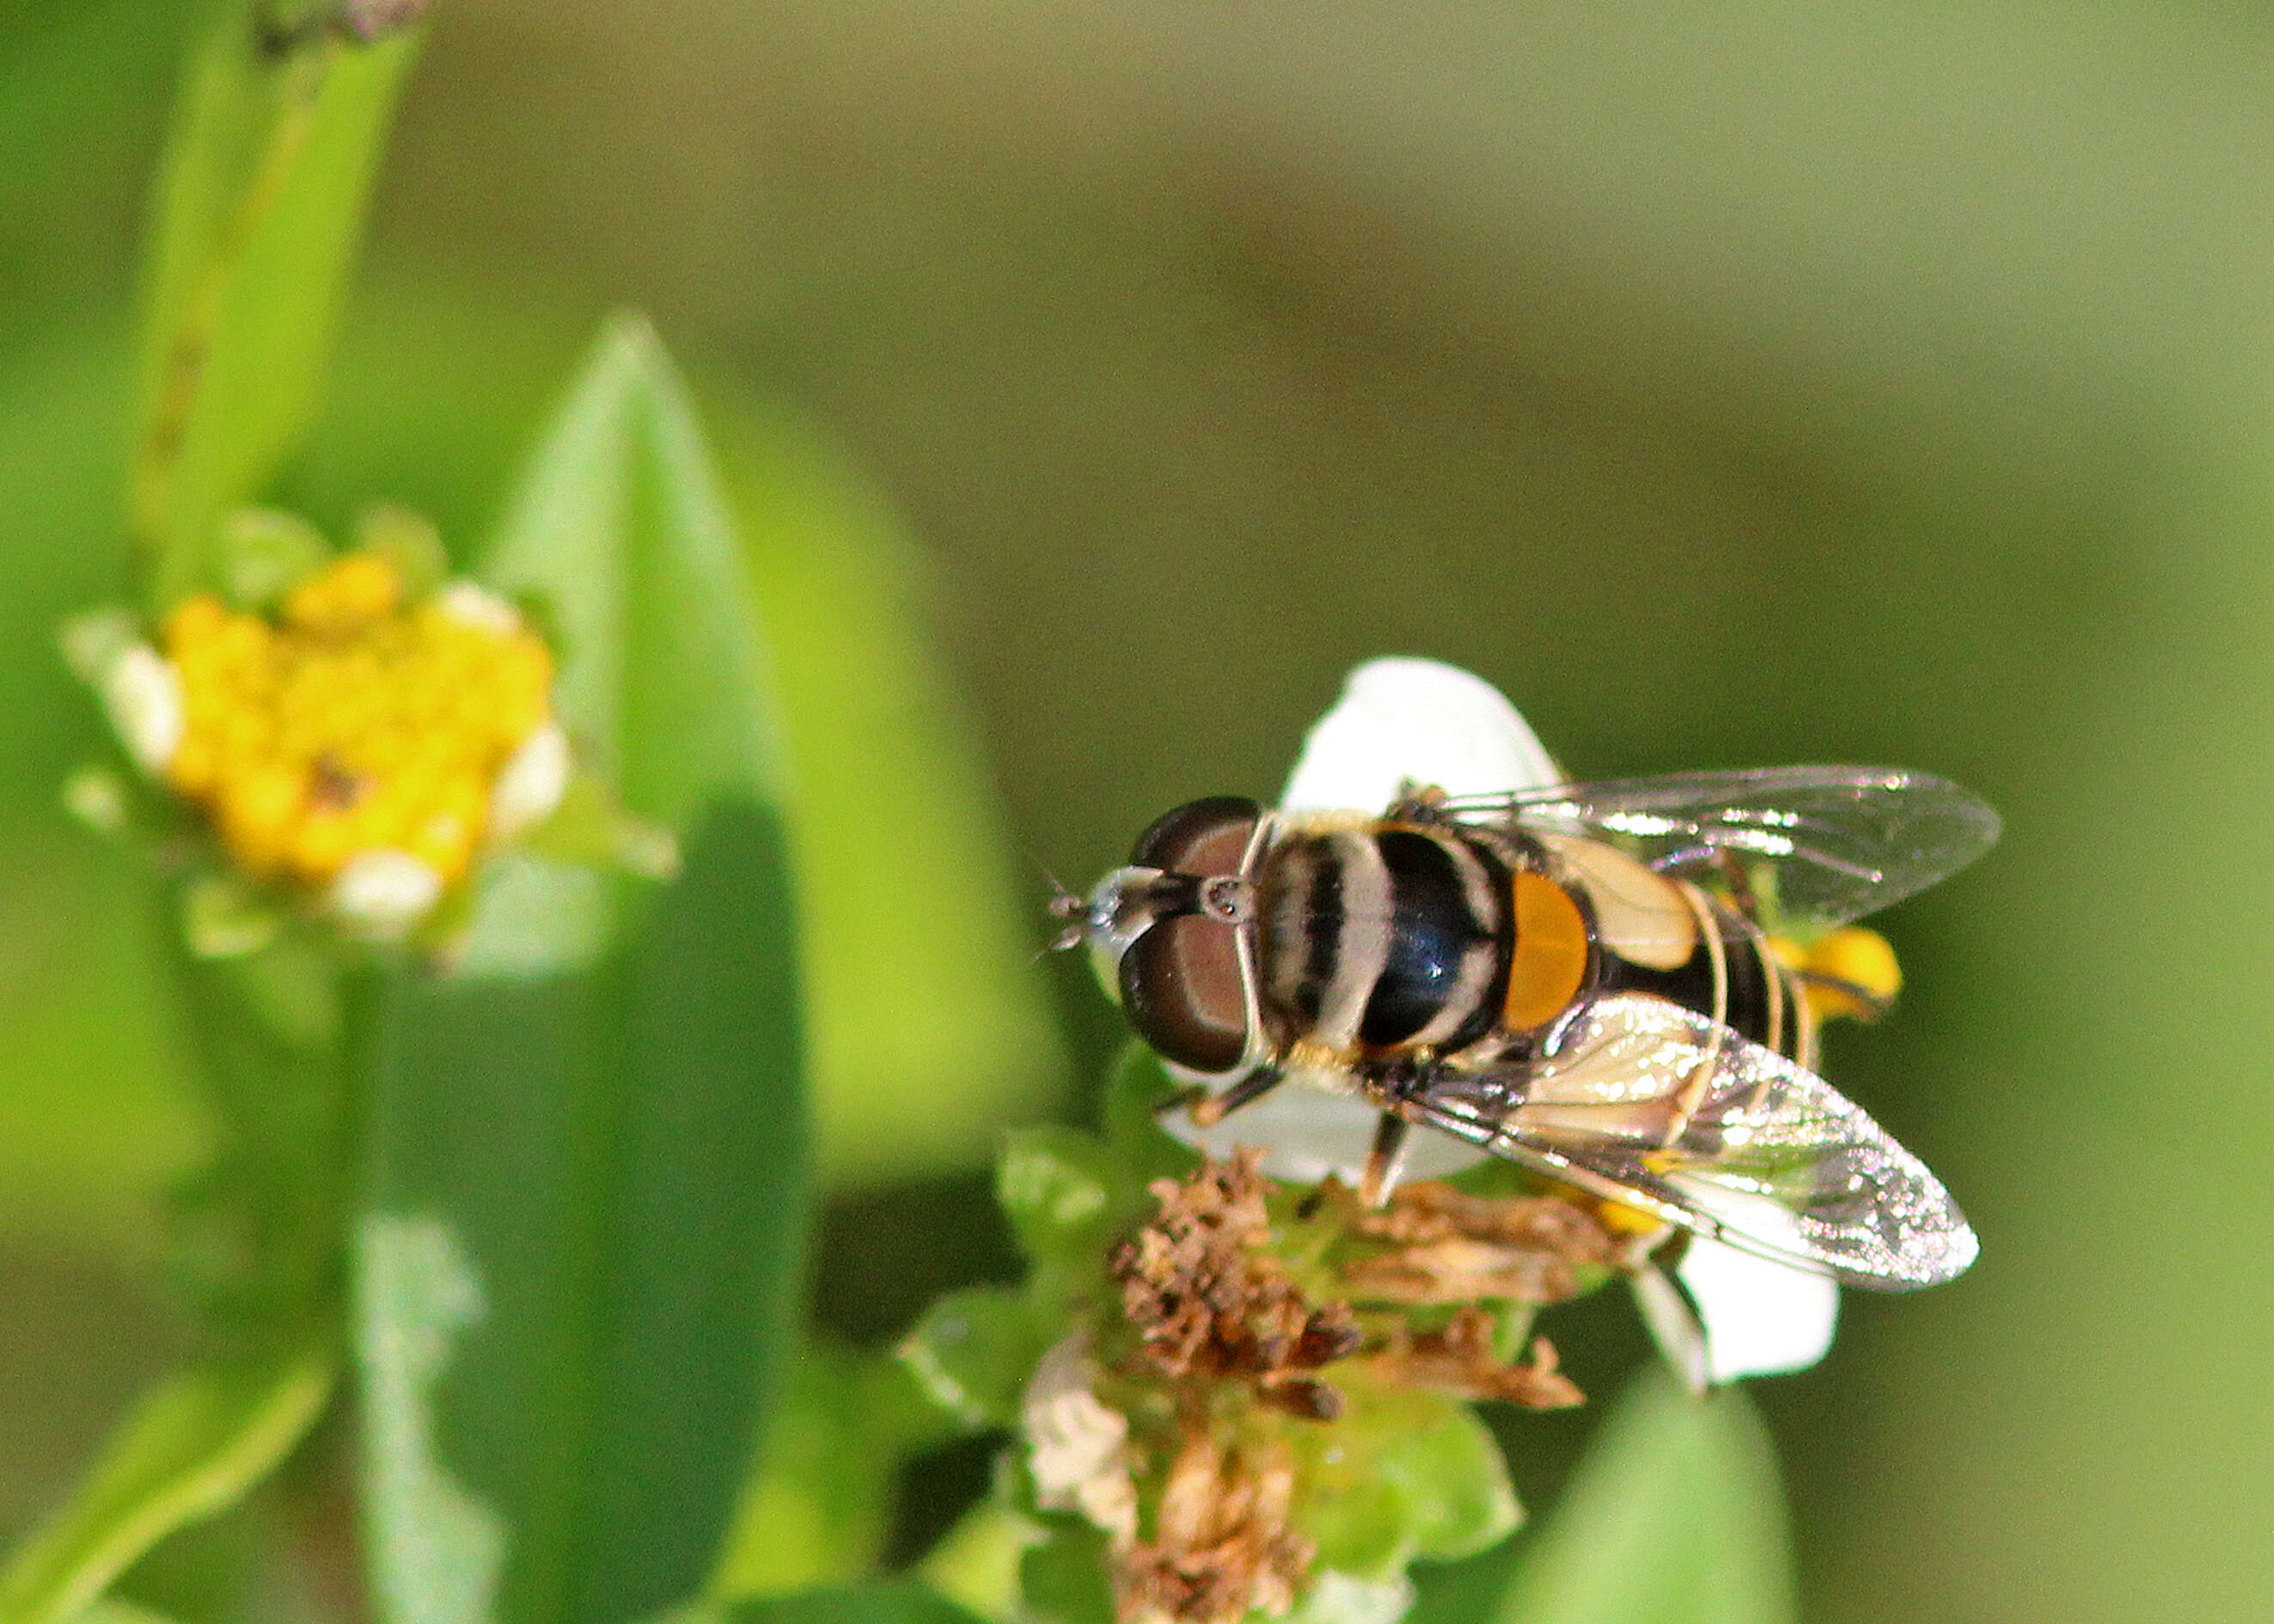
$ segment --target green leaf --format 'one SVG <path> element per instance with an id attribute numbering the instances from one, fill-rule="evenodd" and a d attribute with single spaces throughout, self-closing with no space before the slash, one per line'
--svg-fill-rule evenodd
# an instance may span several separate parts
<path id="1" fill-rule="evenodd" d="M 813 1590 L 790 1595 L 703 1604 L 675 1610 L 652 1624 L 980 1624 L 975 1614 L 922 1585 L 903 1582 L 879 1582 L 840 1588 Z"/>
<path id="2" fill-rule="evenodd" d="M 438 1568 L 463 1575 L 452 1624 L 618 1624 L 699 1591 L 719 1554 L 791 1342 L 809 1225 L 796 924 L 762 658 L 734 538 L 684 395 L 644 325 L 614 323 L 541 443 L 492 556 L 489 578 L 532 602 L 557 632 L 559 703 L 588 769 L 613 774 L 629 808 L 676 834 L 683 865 L 668 885 L 526 856 L 490 867 L 455 961 L 404 976 L 373 1069 L 370 1181 L 355 1256 L 358 1343 L 366 1400 L 399 1408 L 365 1439 L 369 1549 L 388 1624 L 441 1620 L 423 1577 Z M 401 1289 L 400 1238 L 423 1235 L 463 1311 L 432 1359 L 433 1292 Z M 505 1560 L 493 1575 L 464 1560 L 486 1528 L 501 1530 Z M 374 1443 L 384 1427 L 417 1446 L 391 1467 Z"/>
<path id="3" fill-rule="evenodd" d="M 7 1624 L 56 1624 L 80 1613 L 133 1560 L 173 1530 L 224 1510 L 275 1468 L 314 1422 L 331 1389 L 338 1360 L 332 1329 L 327 1326 L 267 1349 L 215 1359 L 165 1380 L 143 1397 L 107 1442 L 94 1469 L 63 1509 L 14 1553 L 0 1576 L 0 1620 Z"/>
<path id="4" fill-rule="evenodd" d="M 900 1354 L 934 1400 L 969 1428 L 1016 1425 L 1020 1397 L 1043 1352 L 1066 1327 L 1065 1314 L 1040 1308 L 1023 1288 L 979 1287 L 952 1294 L 934 1304 L 900 1345 Z"/>
<path id="5" fill-rule="evenodd" d="M 267 0 L 222 0 L 190 65 L 154 193 L 145 297 L 131 515 L 150 557 L 152 604 L 162 608 L 199 585 L 220 585 L 215 545 L 219 520 L 265 485 L 305 426 L 314 404 L 336 308 L 360 237 L 365 205 L 401 81 L 417 46 L 412 34 L 366 47 L 319 29 L 288 45 L 270 28 Z"/>
<path id="6" fill-rule="evenodd" d="M 1550 1517 L 1520 1561 L 1492 1620 L 1497 1624 L 1787 1624 L 1796 1617 L 1787 1522 L 1771 1442 L 1743 1394 L 1733 1387 L 1697 1401 L 1654 1370 L 1623 1395 Z"/>
<path id="7" fill-rule="evenodd" d="M 773 803 L 781 792 L 772 673 L 764 671 L 739 537 L 682 384 L 644 320 L 627 315 L 614 319 L 543 441 L 479 574 L 500 590 L 536 603 L 555 632 L 560 665 L 554 702 L 581 749 L 636 813 L 680 829 L 724 789 Z"/>
<path id="8" fill-rule="evenodd" d="M 900 1475 L 912 1453 L 952 1435 L 953 1429 L 904 1365 L 889 1357 L 808 1342 L 793 1363 L 776 1416 L 770 1422 L 758 1473 L 746 1488 L 729 1546 L 711 1589 L 718 1596 L 769 1595 L 860 1578 L 874 1568 L 890 1538 Z"/>

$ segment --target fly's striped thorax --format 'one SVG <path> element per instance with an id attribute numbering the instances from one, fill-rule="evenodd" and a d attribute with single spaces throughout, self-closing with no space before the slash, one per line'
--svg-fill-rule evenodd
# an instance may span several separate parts
<path id="1" fill-rule="evenodd" d="M 1814 1028 L 1792 978 L 1751 922 L 1698 887 L 1661 876 L 1614 848 L 1578 838 L 1507 837 L 1493 831 L 1353 819 L 1344 823 L 1292 829 L 1276 840 L 1260 872 L 1263 1004 L 1281 1037 L 1317 1045 L 1349 1061 L 1426 1050 L 1452 1056 L 1489 1037 L 1514 1041 L 1543 1035 L 1578 1001 L 1621 990 L 1653 994 L 1700 1012 L 1803 1064 L 1814 1064 Z"/>
<path id="2" fill-rule="evenodd" d="M 1344 827 L 1291 832 L 1276 842 L 1261 874 L 1264 1001 L 1289 1034 L 1345 1056 L 1387 1055 L 1424 1048 L 1444 1053 L 1471 1044 L 1495 1025 L 1505 987 L 1511 917 L 1510 867 L 1490 846 L 1449 828 L 1367 822 Z"/>

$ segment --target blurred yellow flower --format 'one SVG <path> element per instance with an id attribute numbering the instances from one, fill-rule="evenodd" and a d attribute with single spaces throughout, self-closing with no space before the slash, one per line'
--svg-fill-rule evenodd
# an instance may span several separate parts
<path id="1" fill-rule="evenodd" d="M 377 931 L 407 929 L 465 876 L 484 846 L 529 828 L 558 805 L 569 773 L 568 746 L 551 708 L 552 654 L 509 603 L 468 582 L 452 582 L 426 598 L 410 598 L 397 566 L 381 553 L 343 555 L 293 584 L 273 615 L 232 607 L 210 592 L 187 598 L 165 618 L 156 648 L 136 643 L 116 654 L 100 684 L 114 722 L 134 758 L 205 814 L 233 862 L 248 877 L 319 892 L 344 918 Z"/>

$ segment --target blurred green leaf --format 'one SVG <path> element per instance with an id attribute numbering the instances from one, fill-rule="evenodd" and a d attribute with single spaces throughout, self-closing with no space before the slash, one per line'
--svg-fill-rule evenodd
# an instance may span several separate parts
<path id="1" fill-rule="evenodd" d="M 74 1624 L 169 1624 L 166 1616 L 142 1605 L 106 1596 L 80 1611 L 76 1616 Z"/>
<path id="2" fill-rule="evenodd" d="M 586 767 L 613 775 L 629 807 L 677 834 L 683 868 L 667 886 L 528 857 L 491 865 L 455 961 L 403 979 L 374 1071 L 372 1177 L 357 1256 L 358 1337 L 368 1398 L 412 1406 L 385 1425 L 415 1432 L 417 1470 L 394 1476 L 367 1440 L 369 1545 L 390 1624 L 408 1624 L 425 1566 L 474 1526 L 501 1527 L 507 1553 L 492 1596 L 469 1585 L 456 1620 L 616 1624 L 698 1592 L 718 1557 L 790 1345 L 809 1227 L 796 929 L 763 660 L 738 550 L 695 422 L 667 362 L 642 323 L 612 325 L 539 446 L 491 558 L 490 579 L 533 603 L 558 635 L 558 701 Z M 415 1324 L 373 1235 L 444 1235 L 465 1313 L 445 1356 L 415 1361 Z"/>
<path id="3" fill-rule="evenodd" d="M 723 465 L 748 548 L 759 613 L 781 665 L 779 689 L 811 993 L 814 1071 L 824 1162 L 834 1174 L 868 1182 L 986 1162 L 1002 1122 L 1042 1116 L 1065 1085 L 1064 1050 L 1034 965 L 1040 885 L 1006 860 L 1000 807 L 960 683 L 930 641 L 933 581 L 900 518 L 841 447 L 809 424 L 731 389 L 714 389 Z M 922 1101 L 922 1132 L 905 1132 L 911 1101 Z"/>
<path id="4" fill-rule="evenodd" d="M 862 1585 L 816 1590 L 784 1596 L 704 1604 L 674 1611 L 652 1624 L 979 1624 L 975 1617 L 953 1602 L 921 1585 L 904 1582 L 879 1582 Z"/>
<path id="5" fill-rule="evenodd" d="M 267 0 L 222 0 L 190 64 L 154 192 L 144 312 L 131 516 L 152 560 L 151 601 L 162 607 L 198 585 L 217 584 L 214 531 L 222 515 L 259 491 L 305 426 L 313 407 L 336 308 L 361 233 L 364 207 L 403 75 L 417 47 L 414 34 L 365 48 L 322 29 L 288 45 L 271 31 Z"/>
<path id="6" fill-rule="evenodd" d="M 56 622 L 112 589 L 123 556 L 117 515 L 126 347 L 120 334 L 106 328 L 53 331 L 0 365 L 0 938 L 9 943 L 10 967 L 0 978 L 0 1021 L 10 1035 L 0 1062 L 0 1229 L 79 1249 L 130 1243 L 147 1252 L 157 1193 L 196 1158 L 204 1127 L 181 1078 L 169 1005 L 151 944 L 150 886 L 109 845 L 56 817 L 56 789 L 97 737 L 100 708 L 55 654 Z"/>
<path id="7" fill-rule="evenodd" d="M 983 1617 L 1006 1621 L 1015 1618 L 1019 1606 L 1020 1560 L 1038 1534 L 1033 1523 L 996 1499 L 975 1504 L 924 1556 L 915 1571 L 927 1584 Z"/>
<path id="8" fill-rule="evenodd" d="M 1782 1624 L 1796 1618 L 1789 1564 L 1789 1536 L 1772 1447 L 1763 1426 L 1740 1390 L 1726 1389 L 1699 1402 L 1653 1369 L 1623 1395 L 1548 1520 L 1519 1558 L 1513 1579 L 1493 1617 L 1492 1624 Z"/>
<path id="9" fill-rule="evenodd" d="M 1067 1520 L 1054 1523 L 1046 1538 L 1021 1553 L 1019 1564 L 1020 1616 L 1039 1624 L 1114 1624 L 1116 1611 L 1108 1575 L 1109 1549 L 1106 1535 L 1088 1524 Z"/>
<path id="10" fill-rule="evenodd" d="M 0 1619 L 6 1624 L 56 1624 L 87 1607 L 124 1568 L 169 1532 L 226 1508 L 275 1467 L 313 1423 L 331 1390 L 337 1362 L 333 1329 L 328 1324 L 265 1349 L 221 1357 L 168 1379 L 146 1395 L 118 1427 L 70 1502 L 12 1556 L 0 1577 Z"/>
<path id="11" fill-rule="evenodd" d="M 891 1534 L 899 1476 L 912 1452 L 951 1435 L 953 1429 L 902 1363 L 887 1357 L 808 1342 L 793 1363 L 776 1413 L 769 1421 L 759 1470 L 746 1490 L 727 1551 L 711 1587 L 720 1597 L 769 1595 L 860 1578 L 874 1569 Z"/>

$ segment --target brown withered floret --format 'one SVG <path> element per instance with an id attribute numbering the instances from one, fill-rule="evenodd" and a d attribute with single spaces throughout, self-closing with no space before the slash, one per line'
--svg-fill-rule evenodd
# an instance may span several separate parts
<path id="1" fill-rule="evenodd" d="M 1571 1202 L 1550 1197 L 1480 1198 L 1434 1180 L 1399 1189 L 1387 1209 L 1359 1213 L 1352 1225 L 1358 1234 L 1394 1244 L 1395 1250 L 1348 1263 L 1341 1274 L 1355 1296 L 1367 1300 L 1417 1304 L 1474 1303 L 1481 1298 L 1510 1299 L 1543 1305 L 1562 1301 L 1576 1294 L 1577 1267 L 1615 1265 L 1620 1244 L 1593 1213 Z"/>
<path id="2" fill-rule="evenodd" d="M 1227 1451 L 1202 1427 L 1189 1432 L 1170 1468 L 1155 1522 L 1155 1535 L 1117 1553 L 1114 1565 L 1118 1617 L 1127 1624 L 1173 1620 L 1176 1624 L 1229 1624 L 1254 1609 L 1281 1615 L 1291 1607 L 1313 1560 L 1315 1546 L 1289 1526 L 1296 1478 L 1285 1449 Z"/>
<path id="3" fill-rule="evenodd" d="M 1157 1217 L 1113 1252 L 1111 1266 L 1121 1286 L 1124 1313 L 1143 1337 L 1147 1357 L 1161 1373 L 1176 1380 L 1252 1380 L 1266 1402 L 1310 1419 L 1329 1420 L 1340 1412 L 1339 1395 L 1307 1372 L 1359 1350 L 1362 1336 L 1346 1303 L 1310 1304 L 1264 1248 L 1270 1231 L 1258 1152 L 1242 1150 L 1228 1162 L 1209 1162 L 1186 1183 L 1159 1179 L 1148 1188 L 1161 1206 Z"/>
<path id="4" fill-rule="evenodd" d="M 1556 1352 L 1544 1335 L 1532 1338 L 1529 1364 L 1502 1363 L 1493 1349 L 1493 1320 L 1483 1310 L 1472 1306 L 1458 1310 L 1442 1328 L 1426 1333 L 1400 1333 L 1374 1358 L 1374 1368 L 1399 1385 L 1470 1399 L 1498 1399 L 1533 1410 L 1567 1409 L 1585 1402 L 1581 1390 L 1558 1371 Z"/>
<path id="5" fill-rule="evenodd" d="M 1111 1369 L 1165 1401 L 1126 1410 L 1135 1425 L 1116 1470 L 1136 1462 L 1137 1530 L 1113 1516 L 1111 1555 L 1118 1624 L 1230 1624 L 1254 1612 L 1284 1614 L 1307 1583 L 1315 1547 L 1291 1524 L 1299 1487 L 1289 1419 L 1329 1424 L 1342 1413 L 1343 1395 L 1315 1372 L 1341 1360 L 1359 1360 L 1373 1382 L 1470 1399 L 1495 1398 L 1540 1410 L 1582 1402 L 1545 1338 L 1533 1340 L 1528 1362 L 1505 1363 L 1494 1355 L 1494 1318 L 1476 1304 L 1488 1297 L 1544 1304 L 1574 1294 L 1579 1267 L 1614 1262 L 1619 1244 L 1593 1214 L 1574 1204 L 1546 1198 L 1475 1199 L 1438 1183 L 1409 1186 L 1386 1211 L 1372 1212 L 1331 1179 L 1299 1207 L 1294 1231 L 1275 1237 L 1259 1152 L 1242 1150 L 1228 1161 L 1206 1160 L 1189 1178 L 1149 1185 L 1159 1211 L 1110 1256 L 1123 1315 L 1141 1345 Z M 1294 1244 L 1338 1299 L 1314 1304 L 1295 1282 L 1273 1244 Z M 1436 1320 L 1447 1305 L 1457 1311 L 1435 1328 L 1416 1331 L 1404 1316 Z"/>

